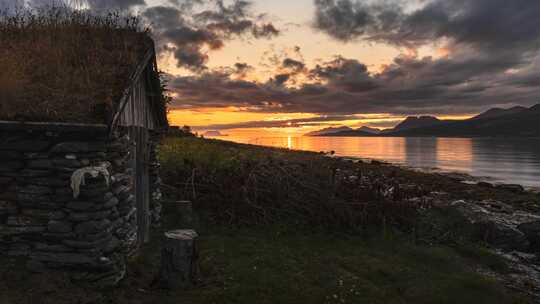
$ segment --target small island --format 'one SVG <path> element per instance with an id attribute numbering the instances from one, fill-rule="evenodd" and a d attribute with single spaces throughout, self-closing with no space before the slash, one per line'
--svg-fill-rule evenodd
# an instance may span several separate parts
<path id="1" fill-rule="evenodd" d="M 225 137 L 229 135 L 225 134 L 224 134 L 219 131 L 215 130 L 209 130 L 211 131 L 207 131 L 202 135 L 205 137 Z"/>

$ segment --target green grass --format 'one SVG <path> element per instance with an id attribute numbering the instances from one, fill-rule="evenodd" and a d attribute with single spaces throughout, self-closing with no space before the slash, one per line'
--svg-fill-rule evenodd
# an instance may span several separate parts
<path id="1" fill-rule="evenodd" d="M 157 253 L 151 246 L 144 257 L 147 263 L 136 262 L 136 280 L 126 280 L 121 288 L 108 295 L 108 303 L 314 303 L 525 303 L 508 293 L 499 284 L 471 271 L 475 261 L 451 248 L 439 246 L 417 246 L 405 240 L 385 240 L 379 237 L 367 239 L 357 237 L 322 233 L 299 233 L 285 232 L 279 229 L 230 229 L 223 227 L 216 227 L 202 231 L 201 243 L 202 271 L 201 287 L 186 291 L 166 293 L 148 288 L 151 275 L 145 280 L 141 277 L 148 276 L 147 269 L 156 267 Z M 131 293 L 134 289 L 140 292 Z"/>
<path id="2" fill-rule="evenodd" d="M 91 303 L 95 304 L 258 303 L 528 303 L 503 285 L 478 273 L 479 268 L 504 275 L 509 273 L 507 262 L 492 253 L 476 240 L 460 218 L 446 209 L 435 208 L 415 215 L 411 226 L 395 225 L 389 220 L 387 226 L 379 222 L 360 222 L 365 229 L 350 229 L 353 217 L 343 217 L 333 209 L 339 202 L 364 199 L 368 202 L 382 204 L 365 193 L 350 192 L 330 178 L 335 169 L 363 172 L 420 184 L 427 191 L 447 191 L 450 198 L 462 195 L 477 199 L 507 197 L 505 193 L 489 192 L 440 176 L 419 173 L 388 166 L 357 164 L 327 158 L 317 154 L 265 148 L 192 138 L 167 138 L 160 150 L 167 199 L 192 199 L 197 214 L 194 226 L 200 234 L 201 261 L 201 278 L 193 289 L 169 291 L 160 289 L 154 284 L 160 261 L 160 230 L 154 231 L 151 243 L 144 246 L 139 257 L 130 263 L 128 276 L 117 288 L 103 292 L 74 286 L 60 277 L 47 275 L 41 276 L 30 275 L 7 263 L 0 264 L 0 303 L 45 304 Z M 162 230 L 184 228 L 185 224 L 171 203 L 164 205 Z M 258 209 L 248 203 L 241 189 L 255 186 L 269 195 L 257 199 Z M 294 213 L 271 211 L 277 208 L 289 209 L 301 199 L 303 203 Z M 258 176 L 262 182 L 254 184 L 247 183 L 250 175 Z M 526 194 L 513 199 L 524 200 L 531 196 Z M 358 210 L 345 208 L 343 215 Z M 259 207 L 266 211 L 266 218 L 261 216 Z M 365 213 L 376 218 L 381 213 Z M 298 178 L 305 178 L 302 183 L 294 183 Z M 293 179 L 282 170 L 292 173 Z M 285 191 L 295 194 L 286 196 Z"/>

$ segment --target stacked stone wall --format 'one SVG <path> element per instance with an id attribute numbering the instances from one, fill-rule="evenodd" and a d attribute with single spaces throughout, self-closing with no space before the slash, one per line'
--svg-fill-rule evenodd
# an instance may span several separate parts
<path id="1" fill-rule="evenodd" d="M 134 197 L 132 172 L 129 164 L 131 145 L 129 138 L 121 132 L 111 137 L 105 127 L 91 127 L 72 130 L 67 127 L 52 131 L 33 128 L 4 128 L 0 127 L 0 252 L 10 256 L 25 256 L 29 258 L 29 265 L 50 268 L 72 269 L 80 273 L 83 279 L 90 281 L 106 281 L 114 285 L 125 273 L 126 258 L 135 252 L 137 244 L 136 206 Z M 100 173 L 94 177 L 86 173 L 85 183 L 81 184 L 79 196 L 74 194 L 72 177 L 76 171 L 100 166 L 106 168 L 109 178 Z M 159 192 L 158 164 L 154 162 L 152 173 L 152 192 Z M 152 220 L 159 221 L 159 207 L 153 204 Z"/>

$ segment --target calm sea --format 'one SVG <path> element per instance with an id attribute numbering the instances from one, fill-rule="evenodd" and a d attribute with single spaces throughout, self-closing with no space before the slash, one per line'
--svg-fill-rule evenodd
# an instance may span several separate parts
<path id="1" fill-rule="evenodd" d="M 411 167 L 430 170 L 435 169 L 450 172 L 462 172 L 478 177 L 485 177 L 496 182 L 515 183 L 530 187 L 540 187 L 540 139 L 524 139 L 460 138 L 402 138 L 380 137 L 353 137 L 349 138 L 341 137 L 239 137 L 231 136 L 219 138 L 223 140 L 267 146 L 280 147 L 298 150 L 317 151 L 335 151 L 336 155 L 382 160 Z"/>

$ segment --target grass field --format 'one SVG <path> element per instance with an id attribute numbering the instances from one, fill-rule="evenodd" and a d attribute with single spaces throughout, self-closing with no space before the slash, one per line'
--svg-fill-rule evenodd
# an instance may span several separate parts
<path id="1" fill-rule="evenodd" d="M 421 212 L 389 202 L 380 202 L 373 193 L 355 190 L 340 180 L 341 173 L 359 172 L 371 178 L 384 177 L 422 185 L 421 192 L 447 190 L 449 197 L 482 199 L 486 197 L 506 199 L 516 205 L 538 199 L 530 194 L 514 195 L 463 184 L 443 176 L 420 173 L 379 164 L 351 163 L 317 154 L 257 147 L 193 138 L 167 138 L 160 151 L 167 201 L 192 199 L 196 214 L 193 225 L 200 234 L 201 261 L 201 278 L 193 289 L 169 291 L 158 288 L 154 283 L 159 267 L 159 242 L 162 231 L 186 227 L 172 203 L 164 203 L 162 227 L 154 231 L 152 240 L 130 264 L 127 277 L 117 288 L 103 292 L 74 286 L 58 277 L 47 275 L 30 275 L 11 265 L 15 262 L 2 263 L 0 282 L 0 303 L 84 303 L 89 304 L 220 303 L 530 303 L 493 279 L 479 274 L 478 269 L 504 274 L 509 271 L 505 261 L 489 252 L 482 244 L 469 237 L 467 230 L 453 214 L 437 209 Z M 383 204 L 381 208 L 357 208 L 349 202 L 368 204 Z"/>

